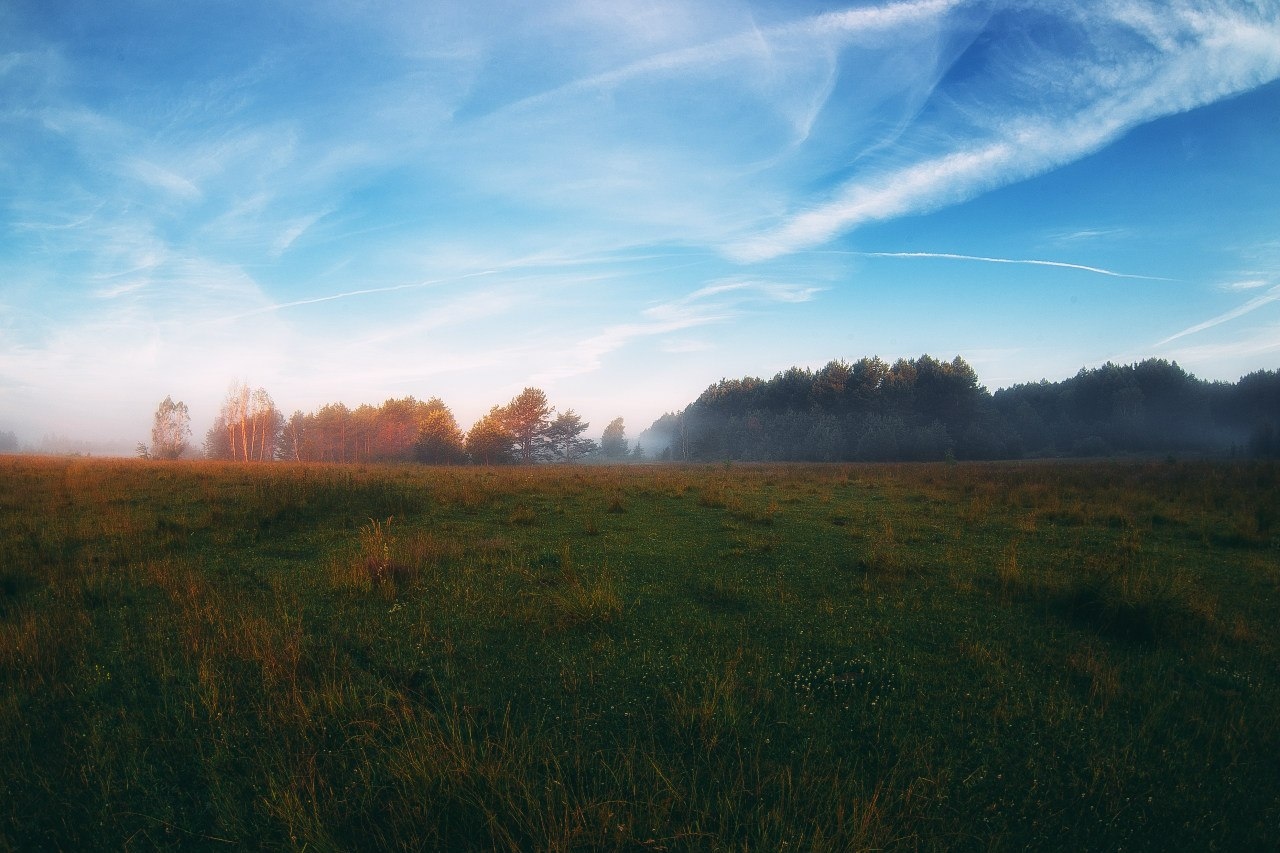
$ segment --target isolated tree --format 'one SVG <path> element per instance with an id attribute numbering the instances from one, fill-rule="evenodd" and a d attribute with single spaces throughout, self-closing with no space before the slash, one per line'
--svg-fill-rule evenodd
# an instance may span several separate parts
<path id="1" fill-rule="evenodd" d="M 593 452 L 597 449 L 594 440 L 582 437 L 582 433 L 589 427 L 589 423 L 583 421 L 572 409 L 558 415 L 549 425 L 546 431 L 546 439 L 553 458 L 567 463 Z"/>
<path id="2" fill-rule="evenodd" d="M 600 445 L 601 452 L 604 457 L 616 460 L 625 458 L 629 453 L 628 442 L 625 436 L 625 430 L 623 418 L 619 417 L 610 422 L 602 434 Z"/>
<path id="3" fill-rule="evenodd" d="M 547 432 L 553 407 L 549 405 L 545 392 L 539 389 L 527 387 L 501 410 L 505 427 L 512 436 L 517 461 L 527 464 L 536 461 L 545 453 Z"/>
<path id="4" fill-rule="evenodd" d="M 494 406 L 489 412 L 478 420 L 467 434 L 465 441 L 465 450 L 472 461 L 478 464 L 498 464 L 510 461 L 515 438 L 507 426 L 506 415 L 502 407 Z"/>
<path id="5" fill-rule="evenodd" d="M 155 412 L 151 434 L 152 440 L 149 457 L 160 459 L 179 459 L 189 446 L 188 439 L 191 434 L 189 413 L 186 404 L 180 401 L 176 403 L 167 395 Z"/>

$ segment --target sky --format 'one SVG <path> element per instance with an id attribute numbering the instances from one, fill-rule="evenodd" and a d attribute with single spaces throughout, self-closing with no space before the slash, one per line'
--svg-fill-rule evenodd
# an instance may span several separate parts
<path id="1" fill-rule="evenodd" d="M 391 0 L 0 0 L 0 427 L 35 445 L 48 435 L 129 445 L 147 440 L 155 407 L 166 395 L 187 403 L 198 443 L 234 382 L 265 388 L 283 411 L 439 396 L 464 427 L 530 385 L 600 429 L 621 416 L 631 437 L 719 380 L 867 356 L 965 358 L 989 389 L 1073 375 L 1084 367 L 1166 357 L 1203 379 L 1233 381 L 1254 370 L 1280 368 L 1280 5 L 1271 0 L 918 0 L 874 3 L 714 0 L 545 0 L 538 2 Z"/>

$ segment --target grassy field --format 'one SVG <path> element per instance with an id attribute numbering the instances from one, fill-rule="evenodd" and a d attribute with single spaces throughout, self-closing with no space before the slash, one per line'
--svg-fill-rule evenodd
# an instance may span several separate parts
<path id="1" fill-rule="evenodd" d="M 1144 463 L 765 467 L 467 468 L 264 466 L 0 457 L 0 849 L 780 850 L 941 849 L 1271 849 L 1280 835 L 1280 470 L 1274 464 Z"/>

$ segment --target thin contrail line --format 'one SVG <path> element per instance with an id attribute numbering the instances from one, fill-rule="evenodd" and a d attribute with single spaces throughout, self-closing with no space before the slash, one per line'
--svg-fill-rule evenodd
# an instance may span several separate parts
<path id="1" fill-rule="evenodd" d="M 1158 342 L 1155 346 L 1163 346 L 1177 339 L 1203 331 L 1238 318 L 1266 305 L 1280 300 L 1280 285 L 1272 288 L 1266 293 L 1250 300 L 1236 308 L 1203 322 L 1183 330 Z"/>
<path id="2" fill-rule="evenodd" d="M 247 317 L 295 307 L 332 301 L 346 298 L 418 288 L 496 274 L 499 270 L 485 270 L 477 272 L 442 278 L 381 287 L 349 291 L 317 297 L 275 304 L 234 315 L 218 318 L 219 321 L 237 320 Z"/>
<path id="3" fill-rule="evenodd" d="M 851 252 L 849 253 L 869 257 L 904 258 L 926 258 L 970 261 L 990 263 L 1044 266 L 1084 271 L 1112 277 L 1158 281 L 1178 281 L 1171 278 L 1125 273 L 1087 265 L 1056 261 L 1032 259 L 1015 259 L 978 256 L 950 253 L 920 252 Z"/>

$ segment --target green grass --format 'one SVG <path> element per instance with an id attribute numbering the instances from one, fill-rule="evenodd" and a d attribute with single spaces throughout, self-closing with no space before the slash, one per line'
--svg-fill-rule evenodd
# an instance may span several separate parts
<path id="1" fill-rule="evenodd" d="M 1280 823 L 1280 621 L 1275 618 L 1280 582 L 1280 470 L 1273 465 L 1152 463 L 970 465 L 464 468 L 249 466 L 0 457 L 0 849 L 815 850 L 904 849 L 1267 849 Z"/>

